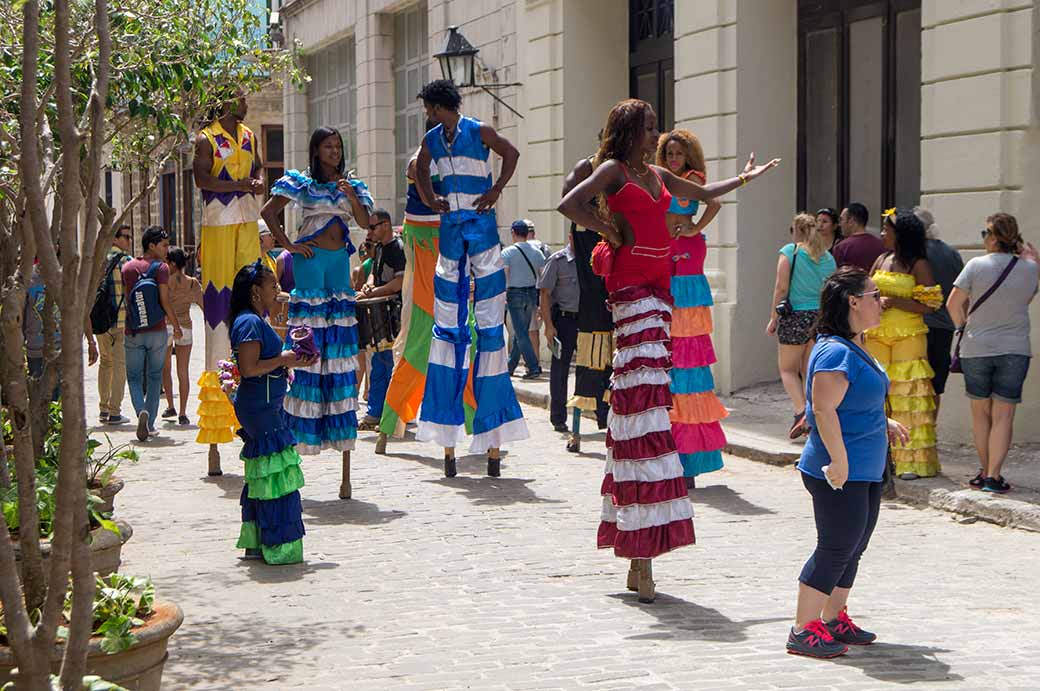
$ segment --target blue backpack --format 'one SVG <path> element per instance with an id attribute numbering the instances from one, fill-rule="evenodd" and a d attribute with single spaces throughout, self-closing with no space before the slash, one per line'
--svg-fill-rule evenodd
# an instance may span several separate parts
<path id="1" fill-rule="evenodd" d="M 158 284 L 154 278 L 154 274 L 163 262 L 153 261 L 147 272 L 141 276 L 125 297 L 126 311 L 126 327 L 132 333 L 145 330 L 155 326 L 165 318 L 165 313 L 160 303 Z"/>

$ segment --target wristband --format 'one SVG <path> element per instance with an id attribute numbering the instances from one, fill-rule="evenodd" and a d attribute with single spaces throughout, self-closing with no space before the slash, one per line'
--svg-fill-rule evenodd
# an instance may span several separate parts
<path id="1" fill-rule="evenodd" d="M 745 185 L 746 185 L 747 179 L 744 173 L 742 173 L 737 176 L 740 179 L 741 183 L 741 187 Z"/>

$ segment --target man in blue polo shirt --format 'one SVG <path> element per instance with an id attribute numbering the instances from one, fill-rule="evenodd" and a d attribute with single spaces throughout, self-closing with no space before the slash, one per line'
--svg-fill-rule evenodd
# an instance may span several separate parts
<path id="1" fill-rule="evenodd" d="M 534 379 L 541 375 L 542 370 L 529 335 L 531 323 L 538 306 L 538 292 L 537 285 L 546 261 L 544 254 L 528 241 L 533 225 L 529 220 L 517 220 L 511 225 L 513 244 L 502 251 L 502 258 L 506 269 L 507 305 L 513 332 L 508 364 L 509 373 L 512 377 L 522 355 L 528 370 L 522 379 Z"/>

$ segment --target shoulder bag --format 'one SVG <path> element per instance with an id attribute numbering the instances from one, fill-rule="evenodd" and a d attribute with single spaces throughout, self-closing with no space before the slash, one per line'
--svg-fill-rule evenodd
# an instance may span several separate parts
<path id="1" fill-rule="evenodd" d="M 965 324 L 961 326 L 957 333 L 957 339 L 950 365 L 950 372 L 957 373 L 962 373 L 962 368 L 960 360 L 960 352 L 964 331 L 967 325 L 967 321 L 970 317 L 1000 286 L 1003 283 L 1019 260 L 1018 256 L 1014 256 L 996 281 L 970 308 L 967 313 Z"/>
<path id="2" fill-rule="evenodd" d="M 790 271 L 788 293 L 786 297 L 775 306 L 775 311 L 779 317 L 787 317 L 793 314 L 794 310 L 790 300 L 790 296 L 793 285 L 793 278 L 798 255 L 799 248 L 797 243 L 795 243 L 791 261 L 791 267 Z"/>

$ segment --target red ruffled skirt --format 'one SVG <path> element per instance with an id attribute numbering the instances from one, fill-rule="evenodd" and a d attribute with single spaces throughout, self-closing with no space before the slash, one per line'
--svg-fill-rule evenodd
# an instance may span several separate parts
<path id="1" fill-rule="evenodd" d="M 670 388 L 671 347 L 670 334 L 672 302 L 667 288 L 657 285 L 624 287 L 609 294 L 614 320 L 615 349 L 608 421 L 606 470 L 601 489 L 603 504 L 597 541 L 600 548 L 613 548 L 616 556 L 628 559 L 651 559 L 677 548 L 694 543 L 693 510 L 689 500 L 669 415 L 672 399 Z"/>

